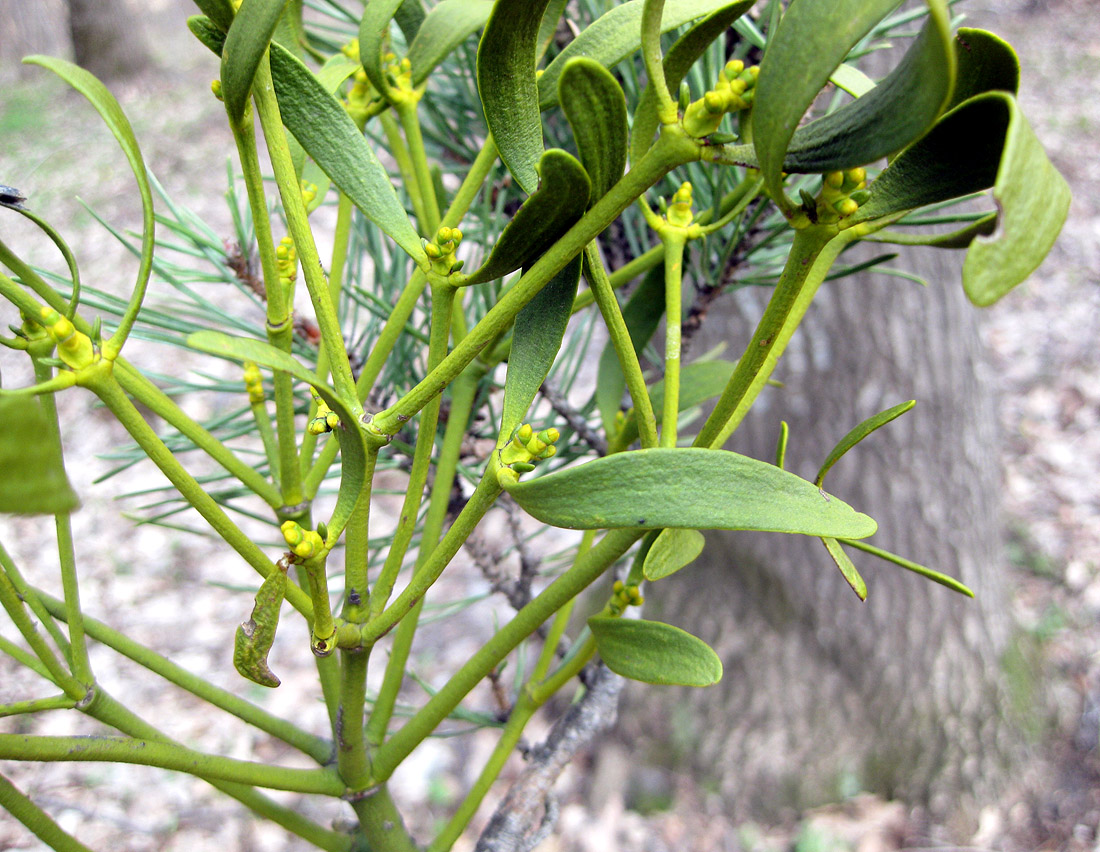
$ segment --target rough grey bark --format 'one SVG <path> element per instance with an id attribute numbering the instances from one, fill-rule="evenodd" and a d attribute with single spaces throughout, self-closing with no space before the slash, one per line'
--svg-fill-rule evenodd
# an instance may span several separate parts
<path id="1" fill-rule="evenodd" d="M 66 0 L 69 10 L 69 30 L 74 52 L 74 61 L 102 79 L 118 79 L 140 73 L 149 63 L 148 49 L 140 19 L 126 0 Z"/>
<path id="2" fill-rule="evenodd" d="M 810 479 L 833 444 L 858 421 L 908 398 L 918 398 L 917 408 L 859 445 L 828 474 L 827 489 L 879 520 L 876 544 L 958 577 L 978 594 L 972 601 L 860 552 L 851 553 L 870 589 L 867 603 L 859 603 L 816 538 L 714 533 L 700 562 L 646 593 L 659 610 L 650 610 L 714 643 L 725 664 L 725 680 L 710 690 L 633 693 L 628 728 L 657 735 L 657 742 L 680 744 L 677 758 L 714 783 L 737 815 L 768 817 L 836 798 L 847 787 L 930 804 L 935 814 L 958 813 L 988 799 L 1004 781 L 1014 753 L 1012 726 L 1006 720 L 1000 660 L 1010 638 L 999 508 L 1000 484 L 992 384 L 977 332 L 977 314 L 961 293 L 958 256 L 924 249 L 896 262 L 930 280 L 927 290 L 900 279 L 866 275 L 826 284 L 776 373 L 785 388 L 769 388 L 728 448 L 772 459 L 781 418 L 791 425 L 787 467 Z M 766 293 L 742 291 L 714 311 L 695 346 L 700 352 L 724 339 L 737 353 L 760 312 Z"/>

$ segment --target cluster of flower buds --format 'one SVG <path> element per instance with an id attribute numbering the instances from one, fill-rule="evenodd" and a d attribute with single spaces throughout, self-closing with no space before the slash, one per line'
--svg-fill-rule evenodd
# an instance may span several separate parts
<path id="1" fill-rule="evenodd" d="M 279 244 L 276 248 L 276 265 L 280 282 L 286 289 L 297 279 L 297 259 L 295 246 L 291 237 L 286 236 L 281 239 Z"/>
<path id="2" fill-rule="evenodd" d="M 423 249 L 431 262 L 433 271 L 445 276 L 458 271 L 463 267 L 465 261 L 457 260 L 455 254 L 463 236 L 459 228 L 439 227 L 434 241 L 422 240 Z"/>
<path id="3" fill-rule="evenodd" d="M 851 216 L 869 198 L 869 193 L 866 189 L 866 173 L 864 168 L 855 168 L 845 171 L 834 171 L 824 175 L 821 192 L 815 197 L 803 189 L 801 193 L 803 211 L 812 223 L 833 224 Z"/>
<path id="4" fill-rule="evenodd" d="M 503 466 L 498 473 L 501 482 L 507 481 L 516 482 L 520 474 L 533 470 L 536 463 L 551 457 L 556 453 L 555 443 L 561 435 L 557 429 L 551 428 L 535 433 L 531 424 L 524 424 L 517 429 L 510 442 L 500 450 L 499 457 Z"/>
<path id="5" fill-rule="evenodd" d="M 689 104 L 684 111 L 683 126 L 688 135 L 697 138 L 703 138 L 715 132 L 725 114 L 750 108 L 753 101 L 756 82 L 759 74 L 759 66 L 746 67 L 741 60 L 731 60 L 724 67 L 713 89 L 705 93 L 703 97 Z"/>
<path id="6" fill-rule="evenodd" d="M 256 363 L 251 361 L 246 361 L 244 365 L 243 377 L 250 404 L 262 404 L 265 399 L 265 395 L 261 371 Z"/>
<path id="7" fill-rule="evenodd" d="M 317 531 L 304 529 L 295 520 L 286 520 L 280 527 L 286 542 L 295 556 L 300 560 L 305 561 L 320 555 L 324 552 L 324 539 Z"/>
<path id="8" fill-rule="evenodd" d="M 644 602 L 644 598 L 641 594 L 637 585 L 628 585 L 620 580 L 616 580 L 613 585 L 613 593 L 605 609 L 606 614 L 616 616 L 620 615 L 630 606 L 641 606 Z"/>
<path id="9" fill-rule="evenodd" d="M 400 91 L 409 92 L 413 91 L 412 78 L 412 68 L 410 60 L 406 58 L 398 59 L 395 53 L 388 52 L 382 56 L 382 69 L 387 81 L 396 89 Z"/>
<path id="10" fill-rule="evenodd" d="M 311 206 L 317 196 L 318 188 L 316 184 L 307 180 L 302 180 L 300 183 L 303 203 L 307 210 L 311 209 Z"/>
<path id="11" fill-rule="evenodd" d="M 684 181 L 672 198 L 671 204 L 662 197 L 659 199 L 660 209 L 669 223 L 674 226 L 685 228 L 691 225 L 694 217 L 692 207 L 692 198 L 693 188 L 690 182 Z"/>
<path id="12" fill-rule="evenodd" d="M 313 397 L 317 407 L 317 414 L 308 424 L 307 429 L 310 434 L 316 435 L 320 435 L 331 431 L 340 425 L 340 420 L 338 415 L 330 409 L 328 405 L 314 392 Z"/>
<path id="13" fill-rule="evenodd" d="M 58 356 L 64 364 L 75 371 L 89 366 L 95 362 L 98 357 L 91 339 L 86 335 L 76 330 L 71 321 L 59 314 L 56 310 L 44 306 L 41 310 L 41 324 L 57 344 Z"/>

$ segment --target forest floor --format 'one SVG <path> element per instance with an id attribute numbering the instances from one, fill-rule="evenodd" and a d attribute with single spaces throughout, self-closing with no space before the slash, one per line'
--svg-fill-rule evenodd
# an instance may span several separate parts
<path id="1" fill-rule="evenodd" d="M 988 11 L 976 0 L 966 5 L 972 22 L 1003 34 L 1025 58 L 1021 96 L 1026 114 L 1075 192 L 1070 220 L 1051 257 L 1029 283 L 986 313 L 985 331 L 1000 381 L 1006 500 L 1012 531 L 1015 617 L 1022 630 L 1035 637 L 1048 675 L 1043 698 L 1052 715 L 1047 747 L 1036 755 L 1038 785 L 985 809 L 970 848 L 1080 852 L 1100 848 L 1100 381 L 1100 160 L 1094 152 L 1100 133 L 1100 21 L 1094 0 L 1006 0 Z M 235 625 L 246 612 L 245 598 L 214 584 L 238 568 L 234 561 L 209 555 L 202 538 L 166 538 L 154 527 L 119 528 L 116 482 L 86 485 L 111 466 L 99 455 L 120 442 L 109 418 L 71 391 L 63 403 L 82 426 L 66 445 L 85 507 L 75 518 L 77 539 L 89 554 L 83 591 L 87 609 L 225 687 L 237 688 L 237 675 L 226 671 L 226 625 Z M 948 847 L 948 833 L 901 805 L 864 796 L 781 827 L 730 824 L 715 801 L 685 779 L 678 779 L 669 809 L 645 814 L 629 809 L 621 794 L 600 794 L 596 807 L 584 791 L 601 787 L 572 768 L 562 782 L 559 830 L 539 848 L 545 852 L 733 852 L 870 852 Z M 73 199 L 74 194 L 119 228 L 137 227 L 132 180 L 108 136 L 78 99 L 39 73 L 14 82 L 14 69 L 0 70 L 0 181 L 33 193 L 34 204 L 70 238 L 89 283 L 128 279 L 135 264 Z M 146 850 L 298 850 L 280 829 L 255 822 L 200 782 L 147 769 L 103 764 L 22 765 L 5 762 L 0 769 L 93 848 L 138 852 Z M 232 233 L 222 194 L 231 144 L 220 103 L 201 95 L 217 72 L 217 63 L 182 30 L 189 3 L 157 0 L 150 31 L 157 69 L 139 82 L 115 87 L 153 170 L 172 197 L 191 207 L 220 234 Z M 97 654 L 92 660 L 101 679 L 177 737 L 237 757 L 269 756 L 270 744 L 244 727 L 206 717 L 183 694 L 165 690 L 110 654 Z M 485 742 L 475 737 L 460 756 L 445 740 L 429 741 L 395 779 L 395 794 L 425 827 L 442 814 L 484 759 Z M 305 727 L 324 725 L 322 707 L 296 707 L 293 698 L 309 687 L 313 672 L 282 653 L 295 639 L 277 644 L 272 662 L 286 686 L 266 697 L 274 712 L 292 712 Z M 0 520 L 0 535 L 32 576 L 41 565 L 37 540 L 50 532 L 39 520 Z M 443 670 L 478 645 L 477 631 L 451 625 L 441 647 L 424 651 Z M 0 660 L 0 702 L 11 701 L 37 685 L 7 660 Z M 34 721 L 35 733 L 90 733 L 95 729 L 67 713 Z M 39 849 L 36 841 L 12 820 L 0 820 L 0 849 Z M 5 217 L 4 240 L 13 245 L 42 241 Z M 156 473 L 140 466 L 127 473 L 130 490 L 158 485 Z M 159 369 L 178 369 L 176 350 L 153 349 L 149 356 Z M 9 357 L 0 356 L 5 387 L 27 378 Z M 3 720 L 3 731 L 29 731 L 21 720 Z M 30 260 L 52 267 L 51 253 L 43 249 Z"/>

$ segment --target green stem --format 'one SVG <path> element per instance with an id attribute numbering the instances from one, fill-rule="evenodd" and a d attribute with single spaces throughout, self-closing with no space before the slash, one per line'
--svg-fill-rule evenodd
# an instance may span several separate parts
<path id="1" fill-rule="evenodd" d="M 795 231 L 794 240 L 783 271 L 757 328 L 719 400 L 694 442 L 695 447 L 720 447 L 737 428 L 771 375 L 779 358 L 800 322 L 832 263 L 846 245 L 861 235 L 861 228 L 850 228 L 837 234 L 822 227 L 815 226 Z"/>
<path id="2" fill-rule="evenodd" d="M 380 413 L 373 420 L 373 428 L 382 434 L 391 435 L 451 383 L 480 352 L 510 326 L 518 313 L 542 288 L 547 282 L 606 228 L 642 193 L 675 167 L 699 157 L 700 147 L 677 127 L 666 127 L 655 144 L 636 166 L 632 169 L 530 268 L 454 349 L 441 365 L 391 407 Z"/>
<path id="3" fill-rule="evenodd" d="M 361 829 L 368 842 L 369 848 L 383 852 L 419 852 L 418 848 L 405 827 L 400 813 L 397 808 L 387 787 L 383 785 L 374 789 L 365 797 L 352 800 L 351 804 L 359 820 Z"/>
<path id="4" fill-rule="evenodd" d="M 342 614 L 345 621 L 355 624 L 361 623 L 365 619 L 368 606 L 369 582 L 368 576 L 370 507 L 373 488 L 373 481 L 379 449 L 376 445 L 368 444 L 364 485 L 346 529 L 345 538 L 345 597 Z"/>
<path id="5" fill-rule="evenodd" d="M 279 450 L 265 401 L 250 402 L 250 408 L 265 451 L 265 455 L 268 461 L 273 479 L 277 482 L 280 481 L 280 463 Z"/>
<path id="6" fill-rule="evenodd" d="M 408 754 L 446 718 L 466 695 L 518 645 L 529 636 L 549 617 L 587 587 L 631 547 L 644 532 L 631 529 L 618 529 L 610 531 L 568 571 L 559 577 L 522 609 L 461 667 L 439 691 L 399 730 L 376 753 L 374 761 L 374 776 L 379 781 L 387 779 Z"/>
<path id="7" fill-rule="evenodd" d="M 406 614 L 410 612 L 443 571 L 502 491 L 491 466 L 442 540 L 435 548 L 419 570 L 415 572 L 408 585 L 386 610 L 365 625 L 363 632 L 363 643 L 369 645 L 374 643 L 396 625 Z"/>
<path id="8" fill-rule="evenodd" d="M 8 655 L 22 666 L 31 670 L 44 679 L 51 680 L 50 673 L 37 658 L 3 636 L 0 636 L 0 652 Z"/>
<path id="9" fill-rule="evenodd" d="M 385 607 L 395 584 L 414 533 L 424 490 L 434 451 L 441 398 L 436 397 L 425 406 L 420 415 L 420 424 L 408 483 L 397 527 L 392 537 L 390 549 L 371 596 L 370 613 L 372 618 L 377 617 Z M 450 338 L 450 325 L 455 288 L 444 285 L 432 288 L 432 304 L 431 327 L 427 368 L 429 372 L 437 367 L 446 354 Z"/>
<path id="10" fill-rule="evenodd" d="M 609 339 L 616 353 L 636 413 L 642 446 L 646 448 L 657 447 L 658 441 L 655 417 L 650 396 L 634 346 L 610 281 L 607 275 L 595 243 L 591 243 L 585 248 L 587 264 L 586 268 L 590 276 L 589 284 L 608 331 Z"/>
<path id="11" fill-rule="evenodd" d="M 681 360 L 682 266 L 686 236 L 681 229 L 666 228 L 662 231 L 661 236 L 665 251 L 665 320 L 666 326 L 664 387 L 665 391 L 661 431 L 661 447 L 675 448 L 677 441 Z"/>
<path id="12" fill-rule="evenodd" d="M 185 498 L 224 540 L 264 578 L 277 569 L 260 548 L 233 523 L 221 508 L 180 464 L 173 453 L 167 448 L 137 410 L 118 384 L 110 374 L 99 374 L 89 386 L 142 448 L 146 454 Z M 295 584 L 289 583 L 286 600 L 312 622 L 312 604 L 305 592 Z"/>
<path id="13" fill-rule="evenodd" d="M 326 282 L 317 248 L 308 221 L 299 181 L 295 171 L 272 84 L 269 63 L 266 57 L 260 63 L 252 89 L 291 236 L 300 260 L 303 274 L 323 340 L 331 362 L 334 389 L 357 418 L 364 412 L 355 392 L 355 385 L 336 310 Z"/>
<path id="14" fill-rule="evenodd" d="M 50 816 L 13 785 L 6 777 L 0 774 L 0 808 L 16 818 L 51 849 L 61 852 L 94 852 L 89 848 L 63 830 Z"/>
<path id="15" fill-rule="evenodd" d="M 74 709 L 79 702 L 73 698 L 62 694 L 44 698 L 32 699 L 0 705 L 0 718 L 5 717 L 61 709 Z"/>
<path id="16" fill-rule="evenodd" d="M 65 692 L 67 696 L 77 701 L 83 700 L 88 693 L 88 687 L 76 680 L 64 666 L 50 647 L 36 629 L 34 623 L 27 614 L 19 595 L 6 572 L 0 572 L 0 604 L 7 612 L 12 621 L 48 673 L 51 681 Z M 12 562 L 6 551 L 0 544 L 0 559 L 5 563 Z"/>
<path id="17" fill-rule="evenodd" d="M 371 768 L 364 731 L 366 680 L 370 652 L 370 648 L 361 649 L 340 650 L 341 673 L 340 698 L 336 736 L 336 750 L 338 771 L 348 789 L 358 791 L 367 788 L 371 782 Z"/>
<path id="18" fill-rule="evenodd" d="M 423 204 L 423 195 L 420 189 L 416 171 L 408 148 L 401 136 L 398 123 L 388 111 L 378 117 L 387 141 L 387 146 L 396 163 L 401 174 L 403 183 L 412 203 L 414 215 L 422 232 L 434 237 L 434 232 L 427 231 L 428 215 Z"/>
<path id="19" fill-rule="evenodd" d="M 184 669 L 161 655 L 95 619 L 85 616 L 85 627 L 90 637 L 195 696 L 301 751 L 321 764 L 327 763 L 332 753 L 332 745 L 329 741 L 304 731 L 296 726 Z M 59 618 L 65 619 L 65 611 L 62 602 L 40 591 L 36 590 L 47 610 Z"/>
<path id="20" fill-rule="evenodd" d="M 338 209 L 329 279 L 330 296 L 334 305 L 339 305 L 339 297 L 342 286 L 350 238 L 353 204 L 348 196 L 340 191 L 339 196 Z M 306 477 L 312 464 L 318 436 L 308 431 L 303 436 L 300 453 L 302 476 Z M 318 379 L 323 382 L 327 381 L 330 365 L 329 357 L 322 338 L 318 350 L 316 373 Z M 317 415 L 317 406 L 315 401 L 312 401 L 307 422 Z"/>
<path id="21" fill-rule="evenodd" d="M 422 229 L 428 236 L 434 236 L 440 224 L 440 213 L 424 145 L 418 114 L 418 99 L 399 99 L 394 105 L 404 132 L 416 178 L 416 182 L 425 218 L 421 220 Z"/>
<path id="22" fill-rule="evenodd" d="M 166 741 L 125 737 L 37 736 L 14 734 L 0 734 L 0 758 L 11 760 L 32 760 L 37 762 L 70 761 L 123 762 L 185 772 L 199 777 L 304 793 L 315 793 L 332 796 L 340 796 L 346 791 L 343 783 L 332 769 L 298 769 L 233 759 L 219 755 L 210 755 Z"/>
<path id="23" fill-rule="evenodd" d="M 421 537 L 420 547 L 414 575 L 423 571 L 440 538 L 445 521 L 462 445 L 481 373 L 472 367 L 462 374 L 452 387 L 451 409 L 444 435 Z M 371 713 L 367 728 L 368 741 L 378 746 L 385 738 L 405 672 L 407 661 L 418 624 L 424 599 L 423 595 L 412 609 L 401 621 L 396 632 L 384 678 Z"/>
<path id="24" fill-rule="evenodd" d="M 650 87 L 654 90 L 658 103 L 658 115 L 662 124 L 667 125 L 675 123 L 678 119 L 678 106 L 669 93 L 664 71 L 660 44 L 661 28 L 664 0 L 646 0 L 643 10 L 641 26 L 642 38 L 642 54 Z"/>
<path id="25" fill-rule="evenodd" d="M 83 615 L 80 602 L 72 528 L 69 512 L 55 514 L 55 526 L 57 549 L 61 572 L 62 586 L 66 609 L 66 618 L 69 628 L 69 642 L 68 657 L 73 676 L 85 686 L 90 687 L 94 680 L 88 655 L 84 632 Z M 62 445 L 55 396 L 47 393 L 41 400 L 49 424 L 50 438 L 58 448 Z M 34 368 L 37 382 L 47 381 L 52 375 L 52 368 L 35 361 Z"/>
<path id="26" fill-rule="evenodd" d="M 7 553 L 0 548 L 0 569 L 7 575 L 19 596 L 43 626 L 71 666 L 71 644 L 59 627 L 45 606 L 37 590 L 30 586 L 23 577 L 15 563 L 9 557 Z"/>
<path id="27" fill-rule="evenodd" d="M 290 306 L 280 278 L 260 164 L 258 157 L 252 110 L 247 108 L 240 123 L 229 121 L 236 142 L 252 218 L 262 270 L 266 302 L 266 331 L 269 343 L 284 352 L 290 352 L 293 332 L 293 321 Z M 274 371 L 274 394 L 276 409 L 276 429 L 278 433 L 279 463 L 272 468 L 278 470 L 282 505 L 295 506 L 302 502 L 300 475 L 298 470 L 292 377 L 284 371 Z"/>

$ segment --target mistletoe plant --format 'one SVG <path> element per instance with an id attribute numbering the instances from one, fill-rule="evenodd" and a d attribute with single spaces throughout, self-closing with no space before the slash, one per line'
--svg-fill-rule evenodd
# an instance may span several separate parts
<path id="1" fill-rule="evenodd" d="M 0 636 L 0 648 L 58 691 L 1 707 L 3 716 L 76 709 L 115 732 L 99 738 L 0 734 L 0 759 L 124 761 L 194 774 L 322 850 L 417 849 L 386 784 L 414 748 L 457 712 L 470 692 L 511 658 L 519 676 L 496 746 L 479 778 L 427 848 L 446 851 L 467 828 L 533 715 L 598 658 L 614 673 L 650 683 L 707 686 L 722 677 L 720 660 L 704 641 L 674 626 L 636 617 L 642 590 L 688 565 L 703 549 L 702 529 L 755 530 L 818 537 L 859 597 L 867 590 L 846 549 L 864 550 L 969 595 L 963 584 L 869 543 L 876 522 L 822 489 L 828 469 L 859 440 L 912 407 L 907 402 L 856 425 L 827 457 L 813 482 L 784 470 L 785 427 L 775 460 L 761 461 L 721 449 L 764 388 L 815 295 L 844 251 L 860 240 L 966 249 L 962 284 L 973 303 L 987 306 L 1027 277 L 1049 251 L 1067 212 L 1069 192 L 1017 108 L 1018 61 L 1009 45 L 988 31 L 952 28 L 947 0 L 929 0 L 920 13 L 898 12 L 899 0 L 737 0 L 631 0 L 608 7 L 555 0 L 371 0 L 360 14 L 325 0 L 304 27 L 301 0 L 202 0 L 189 28 L 222 62 L 213 93 L 224 101 L 248 201 L 230 250 L 165 198 L 173 217 L 154 215 L 154 189 L 129 123 L 109 91 L 86 71 L 56 58 L 30 57 L 88 98 L 119 142 L 136 178 L 144 212 L 138 277 L 127 304 L 80 286 L 76 262 L 59 233 L 29 209 L 19 190 L 3 186 L 0 205 L 35 222 L 61 250 L 71 275 L 52 277 L 0 242 L 0 292 L 21 318 L 3 344 L 29 355 L 38 384 L 0 393 L 0 511 L 55 515 L 63 600 L 38 589 L 0 548 L 0 601 L 25 644 Z M 79 557 L 68 518 L 77 501 L 64 473 L 53 394 L 76 385 L 93 393 L 172 483 L 179 506 L 191 507 L 262 580 L 226 660 L 255 684 L 280 685 L 267 660 L 285 604 L 306 622 L 330 730 L 308 730 L 202 678 L 81 612 Z M 518 506 L 541 524 L 585 532 L 565 565 L 515 600 L 518 612 L 398 726 L 393 720 L 426 595 L 495 505 Z M 98 685 L 87 654 L 91 638 L 315 760 L 314 768 L 295 768 L 201 752 L 173 740 Z M 199 424 L 180 409 L 170 376 L 157 385 L 123 354 L 132 331 L 240 364 L 241 383 L 213 387 L 241 402 L 233 419 Z M 706 356 L 682 365 L 683 339 L 697 324 L 685 280 L 707 298 L 734 284 L 771 283 L 772 297 L 736 362 Z M 263 324 L 206 305 L 202 317 L 142 305 L 152 273 L 200 303 L 159 229 L 253 293 L 266 312 Z M 569 321 L 595 304 L 608 338 L 593 391 L 574 380 L 583 352 Z M 86 848 L 2 777 L 0 804 L 56 849 Z M 348 802 L 357 819 L 334 830 L 268 798 L 263 788 L 317 794 Z M 919 27 L 893 72 L 875 83 L 854 65 L 874 39 Z M 371 537 L 379 471 L 400 471 L 406 488 L 393 533 Z M 578 595 L 626 559 L 618 580 L 581 629 L 570 625 Z M 336 206 L 333 257 L 322 262 L 309 214 L 322 203 Z M 241 529 L 252 498 L 286 544 L 274 547 Z M 222 479 L 198 481 L 177 456 L 196 447 L 225 470 Z M 942 212 L 946 204 L 992 189 L 990 213 Z M 258 118 L 280 205 L 274 214 L 257 147 Z M 368 701 L 365 676 L 388 648 L 381 689 Z M 308 292 L 311 316 L 292 311 L 299 273 Z M 546 381 L 568 362 L 569 399 Z M 258 463 L 231 439 L 243 434 L 263 449 Z M 142 410 L 163 418 L 171 433 L 158 437 Z M 541 652 L 527 659 L 512 652 L 541 638 Z M 696 430 L 691 416 L 706 401 L 711 412 Z M 829 110 L 812 107 L 825 89 L 835 94 Z M 663 316 L 664 346 L 647 348 Z M 336 482 L 335 504 L 314 501 Z M 642 279 L 624 306 L 617 292 Z"/>

